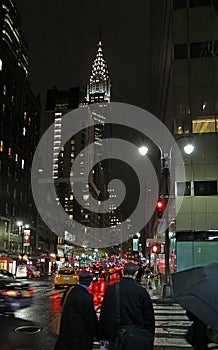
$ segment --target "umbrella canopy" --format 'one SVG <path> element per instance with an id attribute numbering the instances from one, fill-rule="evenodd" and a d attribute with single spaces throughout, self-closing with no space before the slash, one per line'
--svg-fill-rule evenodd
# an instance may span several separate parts
<path id="1" fill-rule="evenodd" d="M 201 320 L 201 321 L 210 326 L 215 330 L 218 331 L 218 262 L 186 270 L 172 274 L 172 291 L 174 300 L 178 302 L 182 307 L 191 312 Z"/>

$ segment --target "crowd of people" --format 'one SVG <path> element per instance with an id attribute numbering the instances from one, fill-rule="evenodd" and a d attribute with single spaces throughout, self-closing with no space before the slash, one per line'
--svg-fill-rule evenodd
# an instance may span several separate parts
<path id="1" fill-rule="evenodd" d="M 60 332 L 54 350 L 91 350 L 95 338 L 99 340 L 107 340 L 110 350 L 114 350 L 117 332 L 122 325 L 128 326 L 135 325 L 143 331 L 146 339 L 145 350 L 153 350 L 155 333 L 155 319 L 153 305 L 151 298 L 145 286 L 140 285 L 142 276 L 146 273 L 143 267 L 131 262 L 124 264 L 123 273 L 119 281 L 107 286 L 103 300 L 99 320 L 97 317 L 93 302 L 93 297 L 88 288 L 93 278 L 92 274 L 88 270 L 83 270 L 79 275 L 79 284 L 72 288 L 64 304 L 60 328 Z M 187 311 L 187 315 L 193 323 L 192 330 L 188 332 L 186 340 L 192 345 L 194 350 L 218 350 L 218 334 L 210 329 L 192 314 Z M 119 303 L 117 300 L 116 284 L 119 284 Z M 119 304 L 119 324 L 118 321 L 118 302 Z M 66 294 L 65 292 L 62 299 L 62 305 Z"/>
<path id="2" fill-rule="evenodd" d="M 154 311 L 152 301 L 149 294 L 145 288 L 136 283 L 136 278 L 138 271 L 138 266 L 134 263 L 130 262 L 124 265 L 123 275 L 120 281 L 108 286 L 105 293 L 101 309 L 100 317 L 98 321 L 94 307 L 92 295 L 89 293 L 88 288 L 92 280 L 92 276 L 89 271 L 85 270 L 79 274 L 79 284 L 72 289 L 65 303 L 62 315 L 60 330 L 60 334 L 57 340 L 54 350 L 91 350 L 94 338 L 106 340 L 109 342 L 109 349 L 114 349 L 114 342 L 117 330 L 116 317 L 116 305 L 115 286 L 118 282 L 120 286 L 120 324 L 127 325 L 135 324 L 144 330 L 147 335 L 148 343 L 148 350 L 152 350 L 153 346 L 155 327 Z"/>

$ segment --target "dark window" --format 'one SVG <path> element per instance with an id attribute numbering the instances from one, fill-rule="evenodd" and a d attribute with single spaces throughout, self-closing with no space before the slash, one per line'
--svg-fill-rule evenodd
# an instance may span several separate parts
<path id="1" fill-rule="evenodd" d="M 206 6 L 210 6 L 211 4 L 211 0 L 189 0 L 189 6 L 191 7 Z"/>
<path id="2" fill-rule="evenodd" d="M 73 270 L 60 270 L 58 271 L 59 275 L 74 275 L 75 273 L 75 271 Z"/>
<path id="3" fill-rule="evenodd" d="M 187 44 L 177 44 L 179 45 L 174 45 L 174 59 L 186 59 L 187 57 Z"/>
<path id="4" fill-rule="evenodd" d="M 177 182 L 177 196 L 190 196 L 191 194 L 191 182 L 189 181 L 185 182 Z"/>
<path id="5" fill-rule="evenodd" d="M 191 43 L 190 46 L 190 58 L 209 57 L 218 56 L 218 41 L 209 41 L 207 42 Z"/>
<path id="6" fill-rule="evenodd" d="M 195 196 L 204 196 L 217 195 L 217 181 L 195 181 L 194 184 L 194 192 Z"/>
<path id="7" fill-rule="evenodd" d="M 173 0 L 173 9 L 177 9 L 186 8 L 186 0 Z"/>

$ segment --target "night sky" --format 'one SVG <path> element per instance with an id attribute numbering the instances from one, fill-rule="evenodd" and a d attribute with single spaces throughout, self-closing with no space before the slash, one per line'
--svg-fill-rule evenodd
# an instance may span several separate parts
<path id="1" fill-rule="evenodd" d="M 130 0 L 61 0 L 14 0 L 21 17 L 22 29 L 29 48 L 29 79 L 33 93 L 40 94 L 43 110 L 45 106 L 46 91 L 54 86 L 59 90 L 79 85 L 84 95 L 92 66 L 101 32 L 104 54 L 108 67 L 112 85 L 112 102 L 122 102 L 141 107 L 146 109 L 146 85 L 148 81 L 146 74 L 146 65 L 148 45 L 148 29 L 149 25 L 148 16 L 147 0 L 137 0 L 137 4 Z M 130 141 L 138 142 L 139 135 L 119 128 L 114 133 L 116 138 L 121 132 Z M 119 172 L 128 189 L 133 186 L 131 170 L 123 172 L 118 169 Z M 137 201 L 137 192 L 133 185 L 135 191 L 131 191 L 131 202 L 127 201 L 127 206 L 131 205 L 131 211 Z M 113 170 L 117 175 L 117 168 L 113 165 Z"/>
<path id="2" fill-rule="evenodd" d="M 45 99 L 46 90 L 55 86 L 59 89 L 67 89 L 72 86 L 80 86 L 84 93 L 85 90 L 101 29 L 103 46 L 105 57 L 108 64 L 109 72 L 112 82 L 112 101 L 130 103 L 144 108 L 145 93 L 143 89 L 147 80 L 145 69 L 146 55 L 146 41 L 148 22 L 146 15 L 147 9 L 147 0 L 137 0 L 137 7 L 135 2 L 127 0 L 92 0 L 61 0 L 14 0 L 21 17 L 23 32 L 29 47 L 29 78 L 33 92 L 41 94 L 43 104 Z"/>

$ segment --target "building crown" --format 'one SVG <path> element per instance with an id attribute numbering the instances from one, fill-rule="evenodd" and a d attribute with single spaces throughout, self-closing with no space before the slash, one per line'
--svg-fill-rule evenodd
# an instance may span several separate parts
<path id="1" fill-rule="evenodd" d="M 109 74 L 107 65 L 105 60 L 104 57 L 102 46 L 102 42 L 100 41 L 99 40 L 97 47 L 97 52 L 94 60 L 92 65 L 92 69 L 90 77 L 90 83 L 103 80 L 108 80 L 109 78 Z"/>

